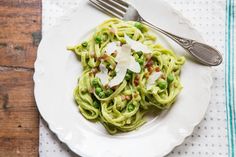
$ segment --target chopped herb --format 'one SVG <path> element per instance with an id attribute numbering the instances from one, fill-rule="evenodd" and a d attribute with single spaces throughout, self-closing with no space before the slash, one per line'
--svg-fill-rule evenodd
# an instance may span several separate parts
<path id="1" fill-rule="evenodd" d="M 132 75 L 134 73 L 132 71 L 128 69 L 127 72 L 128 74 Z"/>
<path id="2" fill-rule="evenodd" d="M 136 53 L 140 58 L 142 56 L 143 52 L 141 51 L 137 51 Z"/>
<path id="3" fill-rule="evenodd" d="M 87 47 L 88 46 L 88 42 L 83 42 L 82 45 L 83 47 Z"/>
<path id="4" fill-rule="evenodd" d="M 125 80 L 129 81 L 131 79 L 131 75 L 127 73 L 125 76 Z"/>
<path id="5" fill-rule="evenodd" d="M 140 58 L 136 60 L 138 61 L 137 62 L 142 65 L 144 62 L 144 60 Z"/>

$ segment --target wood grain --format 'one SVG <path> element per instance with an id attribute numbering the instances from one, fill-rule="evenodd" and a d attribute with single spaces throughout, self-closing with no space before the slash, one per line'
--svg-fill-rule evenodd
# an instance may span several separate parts
<path id="1" fill-rule="evenodd" d="M 41 38 L 41 0 L 0 0 L 0 157 L 34 157 L 38 156 L 38 143 L 39 135 L 38 131 L 39 127 L 39 115 L 35 103 L 33 92 L 33 82 L 32 78 L 34 70 L 33 66 L 36 56 L 37 47 Z"/>
<path id="2" fill-rule="evenodd" d="M 17 66 L 29 68 L 33 68 L 33 64 L 36 57 L 36 49 L 41 37 L 41 5 L 40 0 L 0 0 L 0 29 L 1 27 L 0 36 L 0 65 Z"/>

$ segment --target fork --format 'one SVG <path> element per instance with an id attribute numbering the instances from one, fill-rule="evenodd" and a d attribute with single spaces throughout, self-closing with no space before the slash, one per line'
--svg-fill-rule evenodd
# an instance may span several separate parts
<path id="1" fill-rule="evenodd" d="M 206 44 L 198 42 L 194 40 L 181 37 L 168 32 L 156 26 L 145 20 L 133 6 L 126 2 L 121 0 L 91 0 L 89 1 L 97 7 L 97 8 L 106 13 L 118 18 L 128 21 L 135 21 L 140 22 L 164 34 L 173 40 L 181 46 L 195 58 L 195 60 L 205 65 L 211 66 L 215 66 L 220 65 L 223 59 L 222 56 L 219 51 L 218 51 L 214 48 Z"/>

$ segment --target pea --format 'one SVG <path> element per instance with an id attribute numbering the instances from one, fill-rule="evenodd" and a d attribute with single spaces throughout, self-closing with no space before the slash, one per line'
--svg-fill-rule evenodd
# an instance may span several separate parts
<path id="1" fill-rule="evenodd" d="M 137 58 L 137 62 L 142 65 L 144 62 L 144 60 L 139 58 L 138 60 Z"/>
<path id="2" fill-rule="evenodd" d="M 158 82 L 158 87 L 159 85 L 160 89 L 165 89 L 167 86 L 167 82 L 163 80 L 163 81 Z"/>
<path id="3" fill-rule="evenodd" d="M 141 51 L 137 51 L 136 53 L 140 58 L 142 56 L 143 52 Z"/>
<path id="4" fill-rule="evenodd" d="M 125 76 L 125 80 L 129 81 L 131 79 L 131 75 L 127 73 Z"/>
<path id="5" fill-rule="evenodd" d="M 175 77 L 171 74 L 170 73 L 167 77 L 167 79 L 168 83 L 169 83 L 173 82 L 174 78 Z"/>
<path id="6" fill-rule="evenodd" d="M 97 95 L 101 98 L 105 98 L 105 93 L 102 91 Z"/>
<path id="7" fill-rule="evenodd" d="M 88 46 L 88 42 L 83 42 L 82 45 L 83 47 L 87 47 Z"/>
<path id="8" fill-rule="evenodd" d="M 107 89 L 109 90 L 106 90 L 105 94 L 106 96 L 110 96 L 113 92 L 113 90 L 111 89 Z"/>
<path id="9" fill-rule="evenodd" d="M 142 23 L 138 22 L 137 22 L 133 25 L 140 30 L 144 29 L 143 28 L 143 27 Z"/>
<path id="10" fill-rule="evenodd" d="M 94 39 L 97 44 L 100 44 L 102 40 L 100 36 L 96 36 Z"/>
<path id="11" fill-rule="evenodd" d="M 100 94 L 98 93 L 102 92 L 102 89 L 99 87 L 98 86 L 95 90 L 96 94 Z"/>
<path id="12" fill-rule="evenodd" d="M 92 81 L 92 84 L 94 87 L 99 85 L 99 81 L 98 78 L 94 78 Z"/>
<path id="13" fill-rule="evenodd" d="M 100 103 L 98 101 L 94 101 L 93 104 L 94 107 L 98 109 L 100 108 Z"/>
<path id="14" fill-rule="evenodd" d="M 127 107 L 127 108 L 129 112 L 133 111 L 135 107 L 134 106 L 131 102 Z"/>

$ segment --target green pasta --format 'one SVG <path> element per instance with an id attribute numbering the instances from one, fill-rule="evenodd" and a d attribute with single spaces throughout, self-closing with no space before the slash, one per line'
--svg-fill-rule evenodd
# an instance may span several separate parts
<path id="1" fill-rule="evenodd" d="M 180 82 L 180 74 L 181 68 L 185 61 L 186 58 L 177 56 L 173 51 L 166 49 L 161 45 L 156 42 L 156 37 L 149 33 L 148 27 L 140 23 L 132 21 L 124 21 L 114 18 L 112 18 L 104 22 L 96 28 L 95 33 L 86 41 L 67 49 L 74 52 L 80 59 L 84 70 L 78 81 L 78 85 L 74 92 L 74 96 L 75 100 L 78 105 L 79 110 L 84 117 L 89 120 L 101 122 L 110 134 L 114 134 L 118 132 L 128 132 L 136 129 L 145 123 L 145 116 L 150 109 L 164 110 L 169 109 L 173 103 L 183 87 Z M 119 85 L 112 87 L 102 84 L 100 79 L 94 75 L 99 71 L 99 65 L 102 64 L 106 66 L 108 71 L 108 79 L 110 80 L 116 76 L 115 68 L 117 64 L 115 59 L 115 55 L 108 55 L 105 51 L 105 47 L 112 42 L 118 41 L 122 44 L 126 44 L 125 35 L 129 36 L 133 40 L 138 41 L 148 47 L 152 51 L 149 54 L 132 50 L 132 55 L 140 65 L 141 69 L 140 73 L 135 73 L 129 70 L 128 69 L 123 81 Z M 161 77 L 157 79 L 151 89 L 147 89 L 146 85 L 150 75 L 154 72 L 160 72 L 162 73 Z"/>

